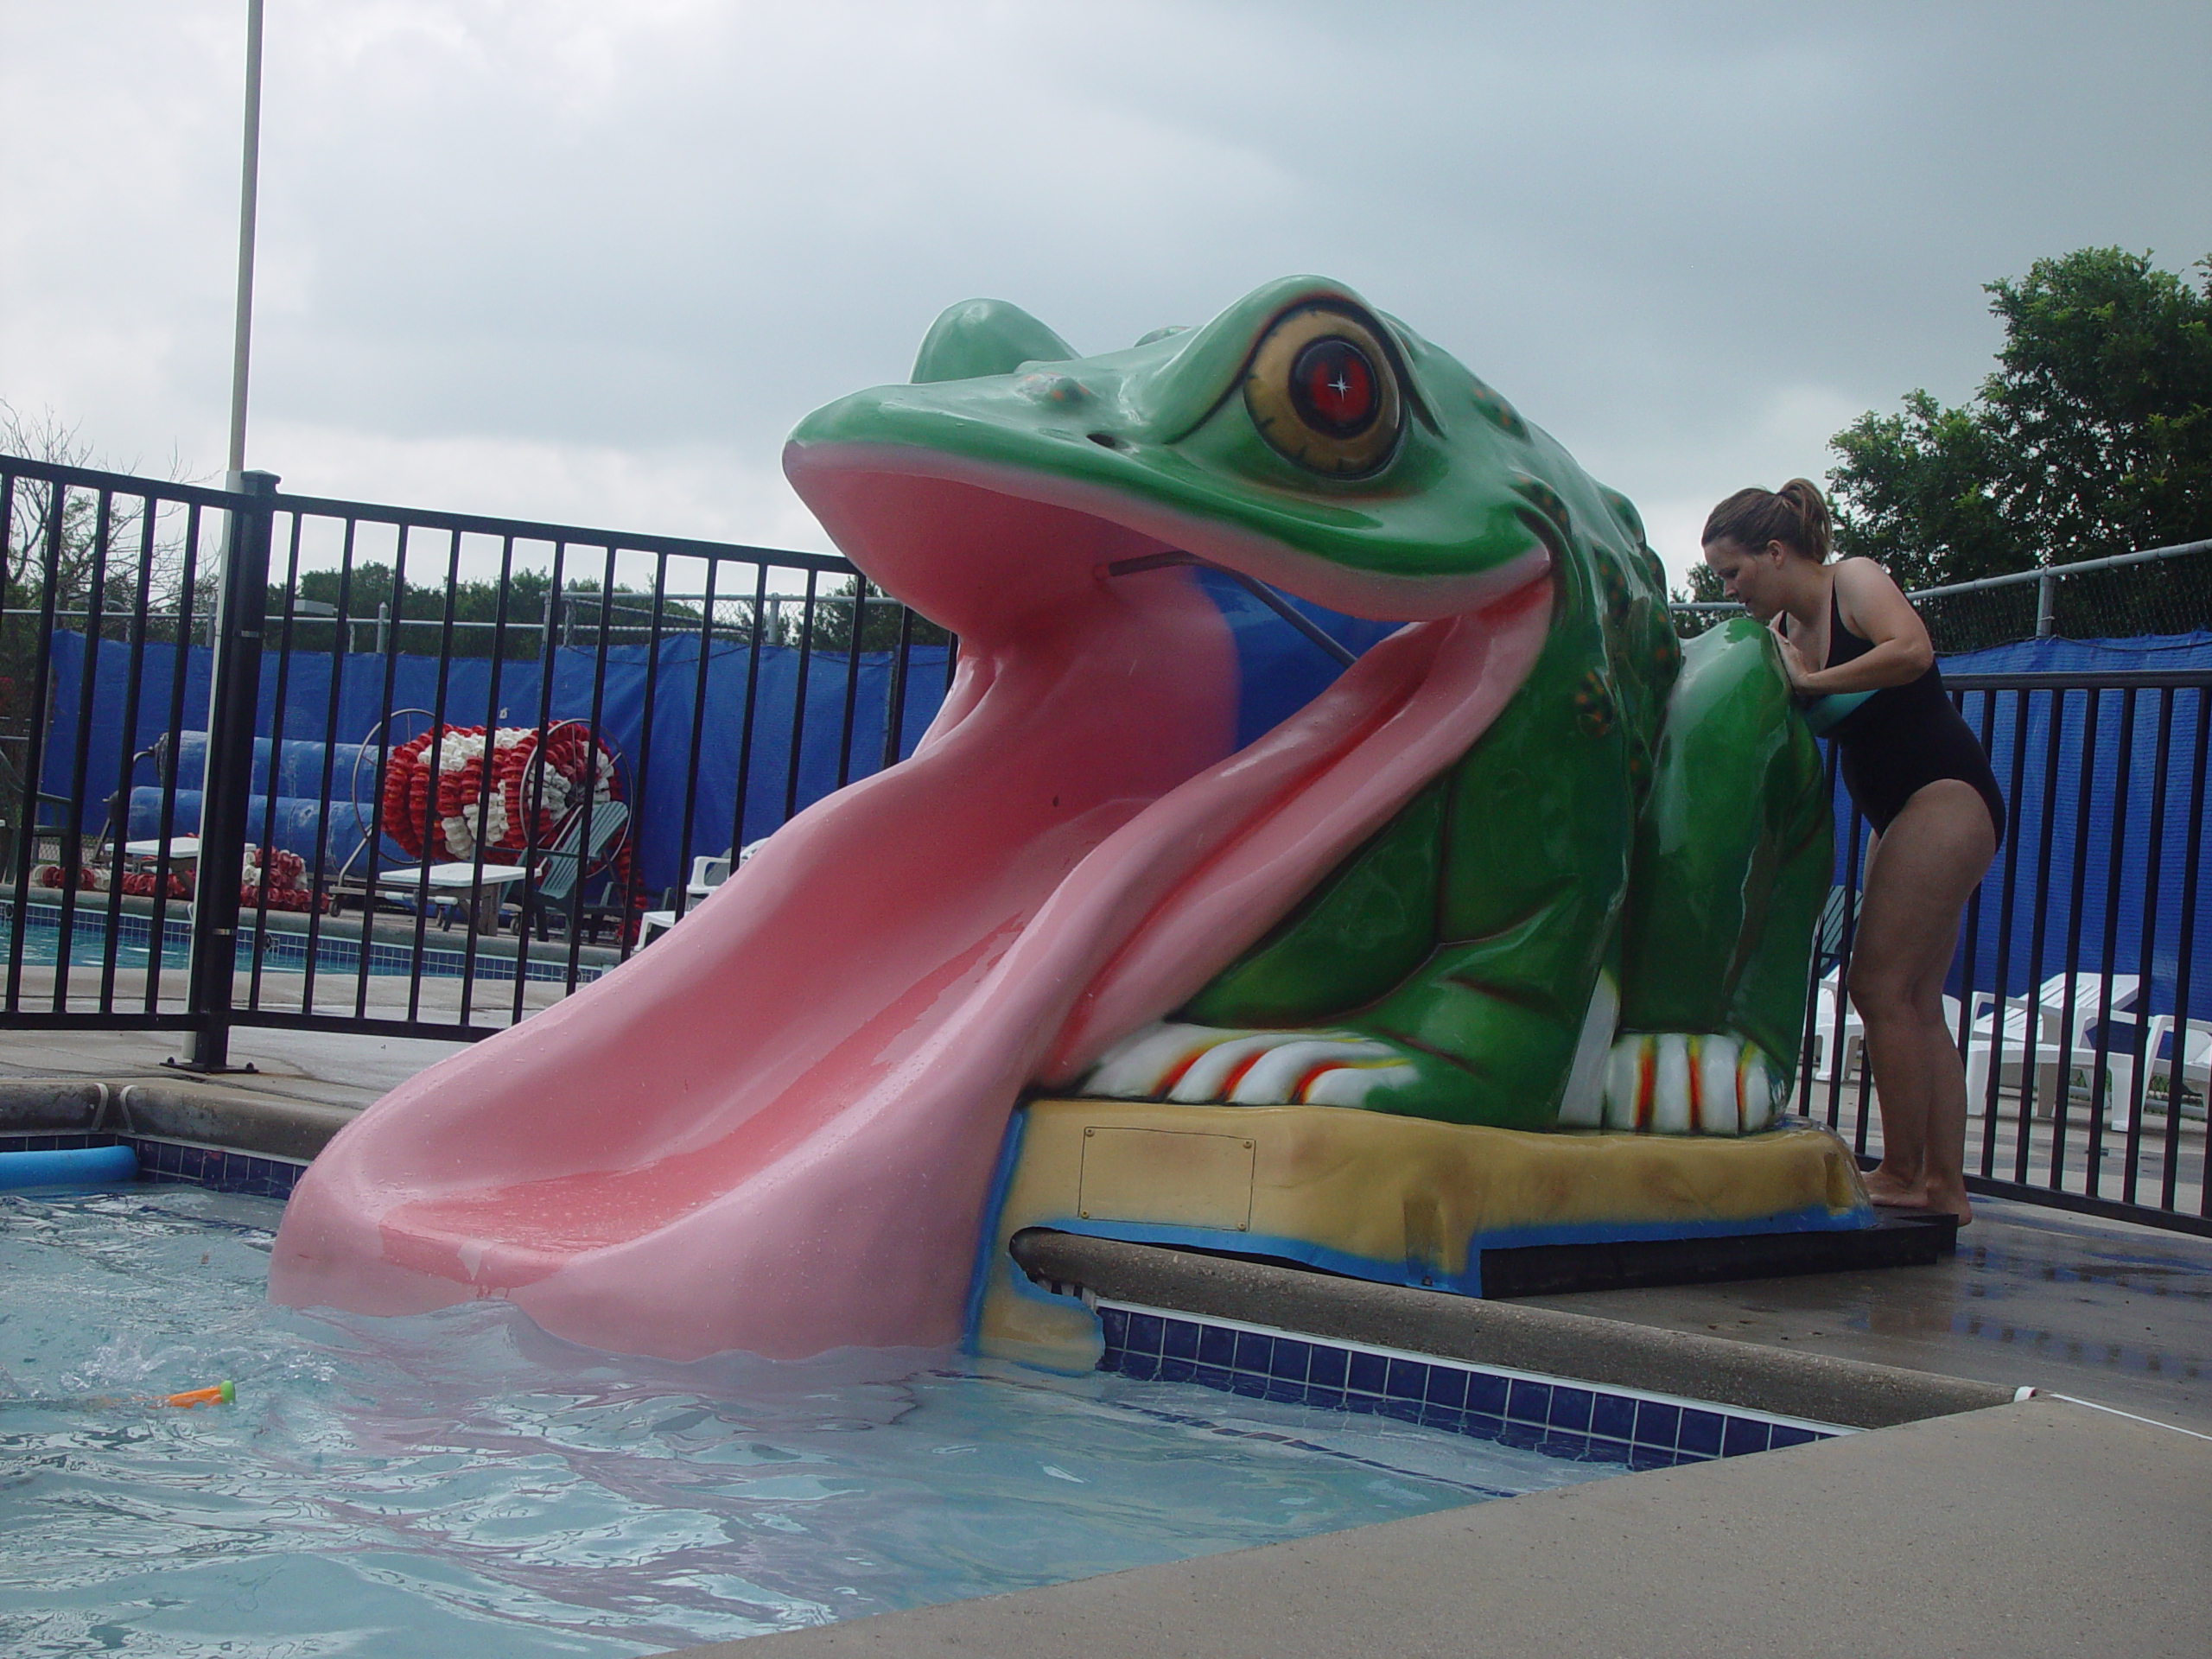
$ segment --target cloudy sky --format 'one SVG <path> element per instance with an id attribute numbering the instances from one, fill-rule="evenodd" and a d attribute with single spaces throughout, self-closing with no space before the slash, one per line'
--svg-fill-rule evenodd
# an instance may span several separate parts
<path id="1" fill-rule="evenodd" d="M 856 386 L 905 378 L 921 334 L 944 304 L 977 294 L 1015 301 L 1087 352 L 1121 346 L 1163 322 L 1200 322 L 1263 280 L 1302 270 L 1338 277 L 1459 355 L 1643 507 L 1662 554 L 1679 570 L 1710 502 L 1741 484 L 1826 470 L 1830 433 L 1917 385 L 1960 400 L 1986 372 L 1998 334 L 1979 285 L 2075 247 L 2118 243 L 2178 270 L 2212 251 L 2212 5 L 2184 3 L 1454 3 L 1220 0 L 1078 5 L 1038 0 L 270 0 L 251 462 L 310 493 L 818 549 L 827 544 L 778 471 L 780 438 L 805 410 Z M 110 464 L 206 477 L 221 471 L 227 405 L 245 0 L 0 0 L 0 398 L 73 424 Z"/>

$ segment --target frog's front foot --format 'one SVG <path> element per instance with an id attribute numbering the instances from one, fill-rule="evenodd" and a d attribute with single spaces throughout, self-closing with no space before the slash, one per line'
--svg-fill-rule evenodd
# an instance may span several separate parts
<path id="1" fill-rule="evenodd" d="M 1753 1044 L 1727 1033 L 1631 1033 L 1620 1035 L 1613 1044 L 1607 1067 L 1604 1122 L 1608 1129 L 1673 1134 L 1738 1135 L 1764 1129 L 1772 1119 L 1775 1082 L 1768 1060 Z"/>
<path id="2" fill-rule="evenodd" d="M 1416 1082 L 1418 1071 L 1402 1050 L 1349 1031 L 1235 1029 L 1172 1022 L 1147 1026 L 1119 1042 L 1098 1060 L 1079 1086 L 1084 1096 L 1193 1103 L 1363 1105 L 1372 1094 Z"/>

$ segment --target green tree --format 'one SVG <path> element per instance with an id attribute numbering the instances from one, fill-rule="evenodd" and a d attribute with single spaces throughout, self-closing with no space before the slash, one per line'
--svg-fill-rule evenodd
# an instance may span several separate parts
<path id="1" fill-rule="evenodd" d="M 2035 263 L 2025 278 L 1986 285 L 2006 336 L 1995 369 L 1967 405 L 1948 409 L 1923 390 L 1909 394 L 1899 414 L 1867 413 L 1833 439 L 1840 462 L 1830 474 L 1840 553 L 1876 557 L 1909 589 L 2212 536 L 2212 258 L 2199 263 L 2200 285 L 2117 248 L 2092 248 Z"/>

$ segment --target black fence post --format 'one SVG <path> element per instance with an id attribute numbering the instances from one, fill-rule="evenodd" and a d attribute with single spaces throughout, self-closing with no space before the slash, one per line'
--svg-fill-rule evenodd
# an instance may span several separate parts
<path id="1" fill-rule="evenodd" d="M 260 668 L 277 475 L 246 471 L 239 505 L 231 511 L 219 596 L 188 981 L 188 1011 L 196 1021 L 189 1070 L 206 1072 L 226 1071 L 245 836 L 252 782 Z"/>

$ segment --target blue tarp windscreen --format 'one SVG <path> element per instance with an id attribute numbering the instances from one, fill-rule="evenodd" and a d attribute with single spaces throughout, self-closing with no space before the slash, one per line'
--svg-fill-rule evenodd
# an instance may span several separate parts
<path id="1" fill-rule="evenodd" d="M 2135 1011 L 2154 1014 L 2175 1009 L 2185 947 L 2192 964 L 2186 989 L 2192 1017 L 2212 1017 L 2212 860 L 2205 857 L 2206 817 L 2201 799 L 2206 693 L 2190 688 L 2132 693 L 2112 690 L 2097 693 L 2094 722 L 2087 692 L 1966 692 L 1963 715 L 1985 741 L 2012 815 L 2007 841 L 1983 887 L 1973 938 L 1955 960 L 1948 989 L 1959 995 L 1964 987 L 2019 996 L 2061 972 L 2145 975 L 2147 934 L 2147 997 Z M 1946 675 L 2212 671 L 2212 632 L 2120 639 L 2025 641 L 1943 659 Z M 1836 880 L 1842 881 L 1853 807 L 1838 786 Z M 2184 908 L 2194 867 L 2194 906 Z"/>
<path id="2" fill-rule="evenodd" d="M 680 882 L 689 757 L 698 748 L 689 851 L 713 855 L 761 837 L 838 785 L 880 768 L 893 667 L 892 652 L 808 652 L 803 718 L 798 718 L 801 654 L 796 647 L 763 647 L 748 696 L 749 648 L 720 641 L 710 649 L 701 696 L 700 641 L 690 634 L 663 641 L 655 663 L 647 646 L 609 647 L 596 725 L 619 757 L 623 792 L 636 806 L 633 832 L 643 891 L 651 895 Z M 403 654 L 393 659 L 389 696 L 383 656 L 293 652 L 283 667 L 283 708 L 277 709 L 278 658 L 264 658 L 248 839 L 263 838 L 272 760 L 276 769 L 272 842 L 313 859 L 319 834 L 327 838 L 327 870 L 341 868 L 374 819 L 375 749 L 362 750 L 387 709 L 439 710 L 446 725 L 537 727 L 541 715 L 542 664 L 457 657 L 448 663 L 442 686 L 437 658 Z M 92 665 L 84 778 L 72 789 L 88 644 L 81 633 L 53 635 L 51 721 L 41 787 L 83 800 L 83 832 L 98 831 L 124 758 L 181 727 L 172 833 L 197 830 L 212 652 L 202 645 L 184 648 L 182 692 L 171 707 L 179 647 L 157 641 L 145 645 L 137 726 L 126 750 L 122 732 L 129 679 L 125 647 L 102 640 Z M 1258 737 L 1335 680 L 1338 664 L 1236 583 L 1209 571 L 1197 576 L 1230 626 L 1241 671 L 1238 742 Z M 917 645 L 911 652 L 897 752 L 910 754 L 944 700 L 949 648 Z M 548 721 L 592 718 L 595 651 L 555 650 Z M 162 789 L 151 760 L 134 768 L 128 836 L 150 839 L 162 833 Z M 1298 608 L 1356 653 L 1393 631 L 1394 625 L 1344 618 L 1300 602 Z M 740 757 L 749 753 L 742 823 L 733 836 Z M 400 741 L 427 729 L 425 716 L 394 721 Z M 849 742 L 843 733 L 849 679 L 856 675 Z M 387 837 L 379 861 L 406 861 L 406 854 Z M 653 680 L 651 741 L 645 734 L 647 679 Z M 321 811 L 327 747 L 331 812 Z M 334 717 L 332 673 L 340 676 Z"/>

